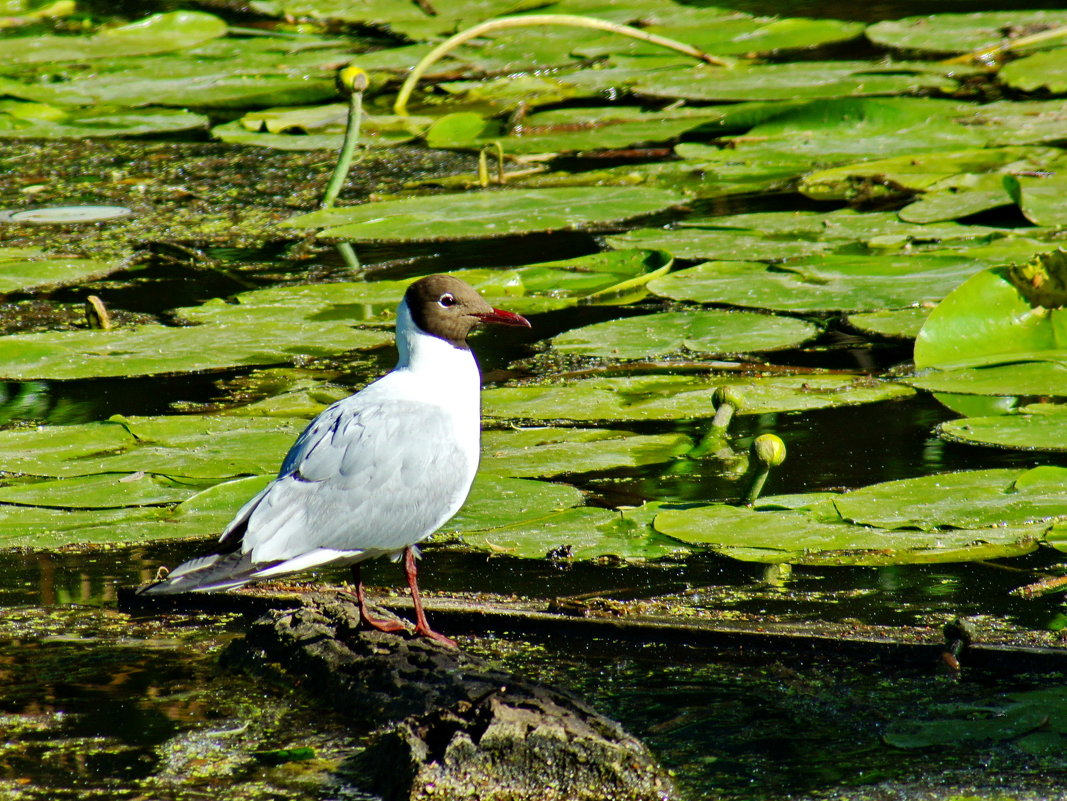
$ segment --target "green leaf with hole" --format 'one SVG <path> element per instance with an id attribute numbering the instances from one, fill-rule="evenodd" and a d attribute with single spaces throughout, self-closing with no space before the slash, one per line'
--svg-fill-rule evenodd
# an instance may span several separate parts
<path id="1" fill-rule="evenodd" d="M 562 352 L 621 359 L 639 359 L 680 353 L 729 354 L 777 350 L 796 347 L 817 335 L 820 330 L 813 324 L 793 318 L 744 312 L 710 310 L 660 313 L 626 318 L 587 326 L 566 332 L 551 340 L 552 348 Z"/>
<path id="2" fill-rule="evenodd" d="M 681 202 L 682 196 L 664 189 L 620 187 L 572 187 L 555 189 L 506 189 L 414 197 L 318 211 L 288 220 L 283 226 L 299 229 L 321 228 L 318 237 L 358 241 L 437 241 L 494 237 L 551 230 L 584 230 L 663 211 Z"/>
<path id="3" fill-rule="evenodd" d="M 716 387 L 728 385 L 739 390 L 745 399 L 740 414 L 754 414 L 790 411 L 867 403 L 906 397 L 912 392 L 901 384 L 818 375 L 765 377 L 650 375 L 635 377 L 571 380 L 560 383 L 495 388 L 483 391 L 483 414 L 491 418 L 561 420 L 667 420 L 708 418 L 714 414 L 712 395 Z"/>

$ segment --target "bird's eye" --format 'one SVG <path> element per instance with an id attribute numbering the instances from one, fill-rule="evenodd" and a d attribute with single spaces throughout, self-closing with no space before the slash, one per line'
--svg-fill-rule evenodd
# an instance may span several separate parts
<path id="1" fill-rule="evenodd" d="M 450 293 L 444 293 L 439 299 L 439 305 L 443 307 L 450 307 L 455 305 L 457 301 L 455 297 Z"/>

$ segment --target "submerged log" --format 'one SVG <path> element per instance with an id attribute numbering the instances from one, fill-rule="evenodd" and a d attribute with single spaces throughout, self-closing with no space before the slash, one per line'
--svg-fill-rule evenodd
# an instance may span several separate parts
<path id="1" fill-rule="evenodd" d="M 287 684 L 299 686 L 358 724 L 377 731 L 367 749 L 347 762 L 345 774 L 356 785 L 388 800 L 476 798 L 480 801 L 632 799 L 661 801 L 675 795 L 669 779 L 642 742 L 571 694 L 506 673 L 473 656 L 423 639 L 360 629 L 356 605 L 334 595 L 309 594 L 298 608 L 272 610 L 254 622 L 244 638 L 233 643 L 224 656 L 224 664 Z"/>

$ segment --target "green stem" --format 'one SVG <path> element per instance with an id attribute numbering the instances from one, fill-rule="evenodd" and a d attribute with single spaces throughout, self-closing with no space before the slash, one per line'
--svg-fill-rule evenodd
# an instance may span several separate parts
<path id="1" fill-rule="evenodd" d="M 336 248 L 349 269 L 356 271 L 362 270 L 362 266 L 352 244 L 348 242 L 337 243 Z"/>
<path id="2" fill-rule="evenodd" d="M 770 467 L 766 465 L 761 465 L 752 480 L 744 499 L 744 505 L 751 507 L 758 498 L 763 488 L 770 471 Z"/>
<path id="3" fill-rule="evenodd" d="M 359 138 L 361 122 L 363 90 L 354 90 L 349 95 L 349 107 L 346 128 L 342 147 L 332 175 L 320 207 L 324 209 L 332 207 L 348 175 Z"/>
<path id="4" fill-rule="evenodd" d="M 1042 42 L 1067 36 L 1067 26 L 1063 26 L 1021 37 L 1003 44 L 998 44 L 942 61 L 946 64 L 965 63 L 986 61 L 990 57 L 1002 52 L 1006 52 Z"/>
<path id="5" fill-rule="evenodd" d="M 725 66 L 726 62 L 687 44 L 638 29 L 633 27 L 585 16 L 560 14 L 539 14 L 533 15 L 502 17 L 478 24 L 447 39 L 424 56 L 415 66 L 399 90 L 394 106 L 394 112 L 399 116 L 407 116 L 407 103 L 418 81 L 430 66 L 454 48 L 491 31 L 520 27 L 543 25 L 556 25 L 600 30 L 624 35 L 673 50 L 714 65 Z"/>

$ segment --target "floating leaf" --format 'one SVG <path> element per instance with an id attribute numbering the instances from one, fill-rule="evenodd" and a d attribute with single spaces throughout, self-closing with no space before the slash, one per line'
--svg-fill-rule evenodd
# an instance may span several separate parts
<path id="1" fill-rule="evenodd" d="M 119 58 L 100 60 L 87 64 L 73 63 L 57 68 L 51 65 L 39 69 L 37 76 L 0 68 L 0 76 L 7 72 L 11 77 L 0 77 L 0 91 L 11 96 L 56 105 L 79 105 L 144 106 L 148 105 L 207 106 L 294 105 L 334 97 L 337 91 L 333 84 L 335 67 L 351 57 L 348 48 L 335 41 L 317 39 L 297 40 L 260 37 L 249 39 L 222 38 L 178 53 L 141 58 Z M 64 80 L 55 80 L 58 68 Z"/>
<path id="2" fill-rule="evenodd" d="M 972 528 L 1038 524 L 1050 525 L 1052 518 L 1067 516 L 1067 498 L 1062 491 L 1067 478 L 1067 468 L 1040 467 L 1027 471 L 1012 469 L 980 470 L 927 476 L 888 482 L 860 489 L 840 496 L 834 503 L 844 519 L 853 523 L 889 528 L 913 528 L 929 531 L 945 527 Z"/>
<path id="3" fill-rule="evenodd" d="M 961 14 L 938 14 L 907 17 L 900 19 L 882 21 L 868 27 L 865 33 L 868 38 L 877 44 L 902 50 L 917 50 L 935 53 L 968 53 L 987 47 L 1003 44 L 1008 40 L 1040 30 L 1067 25 L 1067 14 L 1051 11 L 1012 10 Z"/>
<path id="4" fill-rule="evenodd" d="M 721 554 L 745 561 L 826 565 L 874 565 L 962 561 L 1018 555 L 1035 549 L 1037 529 L 1006 528 L 928 532 L 893 531 L 850 524 L 825 513 L 826 508 L 832 509 L 834 501 L 821 501 L 806 511 L 754 510 L 724 505 L 699 506 L 680 509 L 662 509 L 653 522 L 656 530 L 690 545 L 707 547 Z"/>
<path id="5" fill-rule="evenodd" d="M 0 504 L 16 504 L 26 506 L 74 509 L 105 509 L 169 504 L 185 500 L 216 481 L 172 477 L 139 472 L 135 473 L 110 473 L 17 484 L 0 487 Z"/>
<path id="6" fill-rule="evenodd" d="M 71 257 L 58 259 L 34 248 L 0 248 L 0 293 L 29 292 L 50 288 L 73 285 L 101 278 L 122 268 L 121 263 Z"/>
<path id="7" fill-rule="evenodd" d="M 516 477 L 546 477 L 663 463 L 688 452 L 693 444 L 689 437 L 679 434 L 643 435 L 611 429 L 524 428 L 482 432 L 483 454 L 481 469 L 487 473 Z"/>
<path id="8" fill-rule="evenodd" d="M 847 315 L 846 321 L 852 327 L 864 333 L 877 335 L 890 338 L 907 339 L 914 339 L 918 334 L 930 313 L 930 308 L 910 308 L 894 310 Z"/>
<path id="9" fill-rule="evenodd" d="M 566 332 L 552 339 L 552 345 L 557 351 L 622 359 L 634 359 L 686 352 L 712 354 L 728 354 L 785 349 L 798 346 L 818 333 L 819 329 L 812 324 L 792 318 L 742 312 L 714 311 L 683 311 L 633 317 L 591 325 Z"/>
<path id="10" fill-rule="evenodd" d="M 657 504 L 649 504 L 638 509 L 618 511 L 589 507 L 552 510 L 543 506 L 526 520 L 497 525 L 462 534 L 462 541 L 469 546 L 499 554 L 529 558 L 544 558 L 550 554 L 562 559 L 590 559 L 607 556 L 629 559 L 652 559 L 687 549 L 680 543 L 657 534 L 649 524 Z"/>
<path id="11" fill-rule="evenodd" d="M 579 230 L 651 214 L 680 203 L 682 198 L 674 192 L 658 189 L 621 187 L 575 187 L 554 189 L 509 189 L 415 197 L 319 211 L 294 218 L 283 224 L 295 228 L 325 228 L 318 236 L 353 240 L 430 241 L 492 237 L 549 230 Z"/>
<path id="12" fill-rule="evenodd" d="M 891 253 L 884 256 L 855 256 L 832 255 L 793 261 L 771 267 L 757 262 L 708 262 L 689 269 L 675 272 L 651 282 L 650 288 L 654 293 L 677 300 L 716 303 L 793 312 L 831 311 L 868 311 L 911 306 L 928 302 L 944 296 L 981 266 L 966 256 Z"/>
<path id="13" fill-rule="evenodd" d="M 342 143 L 348 114 L 347 104 L 338 103 L 312 106 L 274 108 L 251 112 L 237 120 L 214 127 L 211 132 L 214 137 L 228 143 L 251 145 L 287 150 L 339 149 Z M 410 141 L 421 135 L 431 120 L 426 117 L 363 114 L 361 119 L 359 144 L 366 147 L 388 147 Z"/>
<path id="14" fill-rule="evenodd" d="M 1067 337 L 1063 305 L 1067 300 L 1067 252 L 1060 250 L 1040 255 L 1024 266 L 992 268 L 978 273 L 947 296 L 931 314 L 916 340 L 915 361 L 918 368 L 937 367 L 941 373 L 920 373 L 913 383 L 940 392 L 1007 395 L 1063 395 L 1067 373 Z"/>
<path id="15" fill-rule="evenodd" d="M 195 11 L 177 11 L 150 16 L 130 24 L 104 30 L 92 36 L 23 36 L 4 39 L 4 62 L 8 65 L 54 62 L 66 62 L 151 54 L 186 48 L 226 35 L 226 23 L 214 15 Z"/>
<path id="16" fill-rule="evenodd" d="M 208 127 L 208 117 L 177 109 L 147 108 L 132 110 L 99 106 L 89 107 L 58 107 L 39 103 L 5 100 L 0 102 L 0 138 L 25 138 L 46 139 L 89 138 L 132 136 L 154 133 L 162 134 Z"/>
<path id="17" fill-rule="evenodd" d="M 973 417 L 943 422 L 937 428 L 938 435 L 944 439 L 955 442 L 1030 451 L 1067 451 L 1067 406 L 1047 404 L 1055 412 L 1043 413 L 998 415 L 986 417 Z"/>
<path id="18" fill-rule="evenodd" d="M 759 377 L 721 376 L 712 378 L 692 376 L 655 375 L 635 377 L 586 379 L 561 383 L 496 388 L 483 391 L 483 414 L 490 417 L 509 419 L 644 420 L 700 419 L 713 416 L 712 393 L 717 386 L 729 385 L 740 389 L 746 399 L 741 414 L 756 414 L 865 403 L 904 397 L 911 391 L 899 384 L 822 375 Z"/>
<path id="19" fill-rule="evenodd" d="M 262 417 L 226 417 L 214 415 L 177 415 L 157 417 L 138 417 L 72 425 L 39 426 L 32 429 L 11 429 L 0 432 L 0 471 L 40 476 L 71 477 L 113 473 L 141 473 L 198 479 L 223 479 L 241 475 L 276 472 L 286 451 L 306 424 L 305 420 Z"/>
<path id="20" fill-rule="evenodd" d="M 681 69 L 666 70 L 633 82 L 631 88 L 635 93 L 651 97 L 707 101 L 826 99 L 849 97 L 908 94 L 924 90 L 953 91 L 956 82 L 943 74 L 929 71 L 929 65 L 896 64 L 886 67 L 867 62 L 797 62 L 778 64 L 740 65 L 727 69 L 703 65 Z"/>

